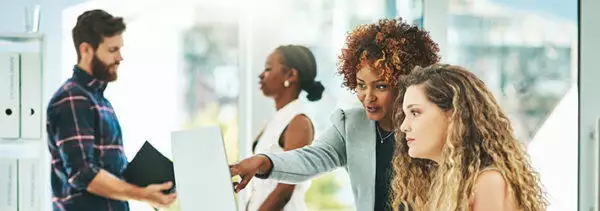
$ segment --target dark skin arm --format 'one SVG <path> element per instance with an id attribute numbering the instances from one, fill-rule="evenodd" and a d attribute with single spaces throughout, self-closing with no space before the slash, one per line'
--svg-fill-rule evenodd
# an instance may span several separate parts
<path id="1" fill-rule="evenodd" d="M 312 143 L 314 135 L 313 126 L 311 120 L 307 117 L 303 115 L 297 115 L 290 123 L 283 133 L 280 140 L 280 145 L 283 145 L 284 150 L 287 151 L 303 147 Z M 282 210 L 287 203 L 291 199 L 295 186 L 295 185 L 279 183 L 263 203 L 259 209 L 261 211 Z"/>

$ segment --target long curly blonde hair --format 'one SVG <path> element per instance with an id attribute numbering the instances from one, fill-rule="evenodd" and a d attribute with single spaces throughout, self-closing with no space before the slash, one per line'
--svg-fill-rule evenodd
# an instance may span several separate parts
<path id="1" fill-rule="evenodd" d="M 538 173 L 534 171 L 522 144 L 515 138 L 510 121 L 502 111 L 491 92 L 487 88 L 484 83 L 473 74 L 461 67 L 441 64 L 437 64 L 426 68 L 417 68 L 401 80 L 400 90 L 396 102 L 395 120 L 397 139 L 393 166 L 394 178 L 392 182 L 392 205 L 396 211 L 401 205 L 418 210 L 438 210 L 442 211 L 469 210 L 470 200 L 474 190 L 475 180 L 479 171 L 487 167 L 497 167 L 504 175 L 507 183 L 511 189 L 518 207 L 528 211 L 546 210 L 547 201 L 541 185 Z M 452 112 L 452 114 L 442 155 L 443 159 L 439 163 L 429 160 L 409 157 L 407 141 L 399 126 L 405 118 L 402 108 L 405 90 L 412 85 L 420 85 L 424 88 L 427 98 L 443 110 Z"/>

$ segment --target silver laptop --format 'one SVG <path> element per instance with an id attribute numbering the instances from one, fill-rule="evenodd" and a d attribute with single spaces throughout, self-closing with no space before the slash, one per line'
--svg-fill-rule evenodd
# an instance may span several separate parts
<path id="1" fill-rule="evenodd" d="M 181 211 L 213 210 L 226 211 L 236 211 L 237 207 L 232 182 L 225 151 L 224 144 L 220 127 L 215 126 L 172 132 L 171 136 L 172 151 L 174 166 L 176 187 L 178 199 Z"/>

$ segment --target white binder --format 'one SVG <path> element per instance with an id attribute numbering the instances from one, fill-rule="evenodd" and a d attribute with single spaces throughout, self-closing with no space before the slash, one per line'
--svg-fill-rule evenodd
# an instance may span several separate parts
<path id="1" fill-rule="evenodd" d="M 18 203 L 17 188 L 18 184 L 17 173 L 18 172 L 17 161 L 16 159 L 12 159 L 0 158 L 0 210 L 5 211 L 18 211 Z"/>
<path id="2" fill-rule="evenodd" d="M 21 139 L 30 139 L 39 140 L 41 137 L 42 125 L 42 65 L 41 54 L 33 52 L 31 53 L 22 53 L 20 66 L 21 74 Z"/>
<path id="3" fill-rule="evenodd" d="M 19 103 L 20 94 L 19 67 L 20 57 L 18 53 L 0 53 L 0 139 L 15 139 L 19 138 L 20 114 L 20 101 Z"/>
<path id="4" fill-rule="evenodd" d="M 19 182 L 18 189 L 19 211 L 37 211 L 42 210 L 40 206 L 40 194 L 46 192 L 43 188 L 44 186 L 40 183 L 44 180 L 41 177 L 41 171 L 42 159 L 20 159 L 19 162 L 18 174 L 19 176 Z M 47 178 L 47 175 L 44 175 L 44 178 Z"/>

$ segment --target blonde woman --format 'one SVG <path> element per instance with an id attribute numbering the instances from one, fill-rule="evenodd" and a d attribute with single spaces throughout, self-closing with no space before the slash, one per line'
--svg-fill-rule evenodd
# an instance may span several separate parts
<path id="1" fill-rule="evenodd" d="M 444 65 L 439 64 L 424 68 L 418 68 L 402 79 L 399 95 L 396 101 L 396 123 L 401 125 L 395 128 L 398 138 L 393 165 L 395 175 L 392 184 L 394 196 L 392 201 L 393 207 L 397 209 L 402 205 L 408 205 L 416 210 L 441 210 L 445 211 L 462 210 L 488 211 L 523 210 L 531 211 L 546 210 L 547 203 L 543 193 L 538 175 L 532 168 L 523 146 L 515 137 L 509 120 L 499 107 L 495 99 L 483 82 L 470 72 L 458 66 Z"/>

